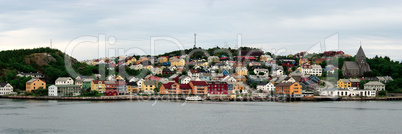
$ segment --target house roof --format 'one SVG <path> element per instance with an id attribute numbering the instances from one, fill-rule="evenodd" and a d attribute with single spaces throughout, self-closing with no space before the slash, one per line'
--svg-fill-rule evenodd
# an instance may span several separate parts
<path id="1" fill-rule="evenodd" d="M 41 73 L 20 73 L 18 74 L 25 75 L 44 75 Z"/>
<path id="2" fill-rule="evenodd" d="M 37 79 L 41 80 L 38 78 L 34 78 L 28 81 L 27 82 L 27 83 L 31 83 L 37 80 Z"/>
<path id="3" fill-rule="evenodd" d="M 349 79 L 350 82 L 360 82 L 360 79 Z"/>
<path id="4" fill-rule="evenodd" d="M 371 81 L 369 82 L 363 85 L 365 85 L 374 86 L 379 85 L 383 86 L 384 84 L 378 81 Z"/>
<path id="5" fill-rule="evenodd" d="M 350 61 L 346 61 L 345 60 L 344 65 L 347 69 L 359 69 L 359 68 L 356 62 Z"/>
<path id="6" fill-rule="evenodd" d="M 116 84 L 116 81 L 106 81 L 103 83 L 108 84 Z"/>
<path id="7" fill-rule="evenodd" d="M 204 81 L 192 81 L 190 82 L 194 84 L 192 85 L 196 85 L 205 86 L 208 84 Z"/>
<path id="8" fill-rule="evenodd" d="M 267 85 L 269 83 L 267 82 L 258 82 L 257 85 Z"/>
<path id="9" fill-rule="evenodd" d="M 245 57 L 244 58 L 244 59 L 253 60 L 257 59 L 255 57 L 247 56 Z"/>
<path id="10" fill-rule="evenodd" d="M 285 86 L 285 87 L 293 85 L 295 83 L 289 82 L 283 82 L 285 83 L 280 83 L 276 86 Z"/>
<path id="11" fill-rule="evenodd" d="M 150 80 L 152 81 L 144 81 L 143 84 L 146 85 L 156 85 L 156 81 Z"/>
<path id="12" fill-rule="evenodd" d="M 191 86 L 188 84 L 180 84 L 180 88 L 183 89 L 191 89 Z"/>
<path id="13" fill-rule="evenodd" d="M 4 87 L 9 83 L 0 83 L 0 87 Z"/>
<path id="14" fill-rule="evenodd" d="M 191 78 L 189 76 L 183 75 L 184 76 L 180 76 L 179 79 L 180 80 L 187 77 Z"/>
<path id="15" fill-rule="evenodd" d="M 59 88 L 62 87 L 75 87 L 79 88 L 81 86 L 77 85 L 54 85 Z"/>
<path id="16" fill-rule="evenodd" d="M 199 73 L 199 71 L 195 69 L 190 70 L 191 73 Z"/>
<path id="17" fill-rule="evenodd" d="M 347 83 L 352 82 L 350 80 L 346 79 L 340 79 L 342 82 Z"/>
<path id="18" fill-rule="evenodd" d="M 253 69 L 256 71 L 268 71 L 268 69 Z"/>
<path id="19" fill-rule="evenodd" d="M 156 76 L 151 76 L 149 77 L 148 78 L 148 79 L 153 80 L 159 81 L 161 78 Z"/>
<path id="20" fill-rule="evenodd" d="M 127 83 L 127 85 L 134 86 L 138 86 L 137 82 L 131 82 Z"/>
<path id="21" fill-rule="evenodd" d="M 176 83 L 174 82 L 170 82 L 162 85 L 167 89 L 170 89 L 172 87 L 170 86 Z"/>
<path id="22" fill-rule="evenodd" d="M 212 77 L 211 73 L 201 73 L 202 76 L 207 77 Z"/>
<path id="23" fill-rule="evenodd" d="M 71 77 L 58 77 L 60 78 L 56 79 L 56 82 L 61 81 L 73 80 L 72 79 Z"/>

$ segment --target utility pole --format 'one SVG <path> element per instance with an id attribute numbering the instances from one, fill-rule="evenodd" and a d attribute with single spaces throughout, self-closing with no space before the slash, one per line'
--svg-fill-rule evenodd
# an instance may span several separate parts
<path id="1" fill-rule="evenodd" d="M 194 48 L 196 48 L 196 33 L 194 33 Z"/>

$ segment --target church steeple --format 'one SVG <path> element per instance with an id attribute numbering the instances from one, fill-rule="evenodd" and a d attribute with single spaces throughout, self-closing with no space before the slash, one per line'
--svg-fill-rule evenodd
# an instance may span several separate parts
<path id="1" fill-rule="evenodd" d="M 362 67 L 366 62 L 366 56 L 363 50 L 361 44 L 360 47 L 356 55 L 355 56 L 355 60 L 359 66 L 360 67 Z"/>

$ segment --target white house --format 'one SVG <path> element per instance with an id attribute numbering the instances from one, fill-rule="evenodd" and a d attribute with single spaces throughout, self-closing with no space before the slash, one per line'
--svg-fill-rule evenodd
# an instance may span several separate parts
<path id="1" fill-rule="evenodd" d="M 152 68 L 149 70 L 153 73 L 151 74 L 158 75 L 162 74 L 162 69 L 160 68 Z"/>
<path id="2" fill-rule="evenodd" d="M 282 66 L 278 66 L 274 65 L 277 67 L 273 67 L 271 74 L 272 72 L 272 76 L 276 77 L 277 75 L 278 77 L 283 75 L 283 67 Z"/>
<path id="3" fill-rule="evenodd" d="M 232 82 L 233 83 L 238 81 L 233 77 L 228 75 L 226 76 L 225 77 L 221 79 L 221 81 L 228 82 Z"/>
<path id="4" fill-rule="evenodd" d="M 58 96 L 57 90 L 57 86 L 53 85 L 52 85 L 48 87 L 48 96 Z"/>
<path id="5" fill-rule="evenodd" d="M 370 90 L 374 90 L 379 91 L 385 90 L 385 84 L 382 83 L 378 81 L 371 81 L 365 84 L 364 85 L 364 89 Z"/>
<path id="6" fill-rule="evenodd" d="M 287 76 L 289 77 L 286 78 L 282 81 L 280 82 L 285 83 L 294 83 L 297 81 L 292 77 Z"/>
<path id="7" fill-rule="evenodd" d="M 256 88 L 257 90 L 261 90 L 267 93 L 272 92 L 270 91 L 275 91 L 275 86 L 270 82 L 261 82 L 257 84 Z"/>
<path id="8" fill-rule="evenodd" d="M 190 83 L 191 79 L 191 77 L 187 76 L 182 76 L 178 78 L 180 79 L 179 80 L 181 84 L 186 84 Z"/>
<path id="9" fill-rule="evenodd" d="M 129 67 L 130 69 L 139 70 L 143 69 L 143 65 L 141 64 L 137 64 L 139 65 L 132 65 Z"/>
<path id="10" fill-rule="evenodd" d="M 0 83 L 0 95 L 7 95 L 15 93 L 13 91 L 13 87 L 8 83 Z"/>
<path id="11" fill-rule="evenodd" d="M 44 78 L 44 75 L 41 73 L 35 73 L 29 72 L 31 73 L 20 73 L 16 75 L 19 77 L 25 77 L 40 78 Z"/>
<path id="12" fill-rule="evenodd" d="M 55 84 L 58 85 L 73 85 L 74 84 L 74 80 L 70 77 L 58 77 L 60 78 L 56 79 Z"/>
<path id="13" fill-rule="evenodd" d="M 320 92 L 320 95 L 323 96 L 335 97 L 346 96 L 360 96 L 371 97 L 375 97 L 376 95 L 376 91 L 374 90 L 361 90 L 347 89 L 343 89 L 334 88 L 330 89 L 325 89 Z"/>
<path id="14" fill-rule="evenodd" d="M 322 74 L 322 69 L 320 65 L 316 65 L 317 64 L 313 65 L 303 65 L 301 68 L 302 75 L 303 74 L 308 75 L 312 75 L 321 76 Z"/>
<path id="15" fill-rule="evenodd" d="M 254 72 L 258 77 L 260 74 L 260 73 L 264 73 L 263 76 L 268 76 L 269 72 L 268 69 L 254 69 L 253 73 Z"/>
<path id="16" fill-rule="evenodd" d="M 200 71 L 193 69 L 195 70 L 191 70 L 188 72 L 188 76 L 189 76 L 193 79 L 199 78 L 200 73 L 198 72 Z"/>
<path id="17" fill-rule="evenodd" d="M 176 70 L 178 68 L 175 66 L 169 66 L 168 69 L 170 69 L 172 71 Z"/>

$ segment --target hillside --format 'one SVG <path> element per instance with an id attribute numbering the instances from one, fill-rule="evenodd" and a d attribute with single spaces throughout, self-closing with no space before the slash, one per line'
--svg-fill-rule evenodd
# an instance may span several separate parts
<path id="1" fill-rule="evenodd" d="M 33 49 L 29 49 L 9 50 L 0 52 L 0 70 L 1 68 L 0 77 L 0 82 L 8 82 L 15 86 L 16 89 L 23 89 L 25 86 L 25 82 L 29 80 L 29 78 L 19 78 L 16 76 L 19 72 L 23 72 L 27 73 L 32 72 L 37 72 L 45 74 L 45 81 L 48 83 L 53 83 L 58 77 L 69 76 L 66 70 L 64 59 L 65 57 L 64 53 L 59 50 L 55 49 L 47 48 L 37 48 Z M 69 57 L 71 61 L 73 68 L 81 74 L 85 75 L 89 75 L 93 74 L 92 68 L 86 64 L 81 63 L 72 57 Z"/>

